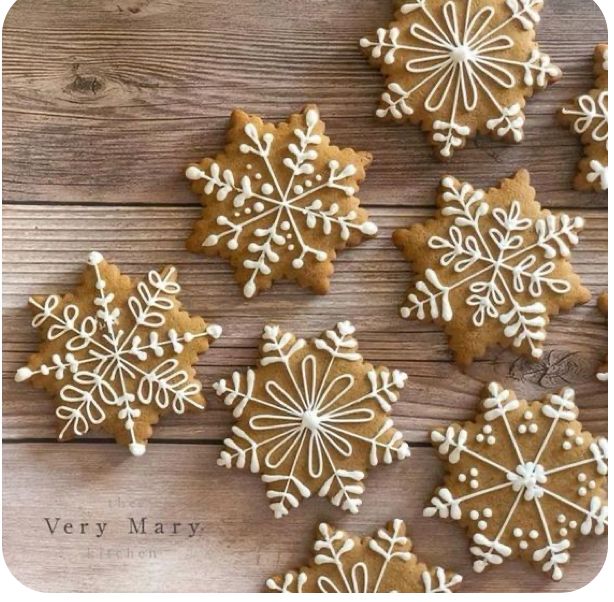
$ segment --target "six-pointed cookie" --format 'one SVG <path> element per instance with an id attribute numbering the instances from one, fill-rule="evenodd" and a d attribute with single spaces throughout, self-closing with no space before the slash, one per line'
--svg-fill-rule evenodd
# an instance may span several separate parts
<path id="1" fill-rule="evenodd" d="M 484 191 L 450 177 L 443 178 L 434 220 L 394 232 L 394 240 L 418 275 L 400 312 L 404 318 L 433 321 L 442 326 L 449 337 L 449 344 L 460 364 L 467 365 L 484 354 L 490 346 L 512 347 L 536 360 L 542 356 L 546 330 L 551 316 L 590 300 L 590 294 L 581 284 L 569 261 L 571 248 L 577 245 L 585 221 L 542 209 L 531 186 L 529 172 L 522 170 L 512 179 L 504 180 L 500 187 Z"/>
<path id="2" fill-rule="evenodd" d="M 562 109 L 559 114 L 562 123 L 580 136 L 585 148 L 585 156 L 580 162 L 574 184 L 578 190 L 586 190 L 603 191 L 608 189 L 608 44 L 599 44 L 595 51 L 595 72 L 596 78 L 595 87 L 587 93 L 579 96 L 571 103 Z"/>
<path id="3" fill-rule="evenodd" d="M 335 328 L 308 342 L 274 326 L 265 326 L 259 366 L 244 373 L 235 372 L 229 380 L 222 380 L 215 385 L 216 391 L 232 409 L 236 420 L 231 436 L 225 440 L 218 464 L 227 467 L 249 468 L 251 472 L 260 474 L 266 486 L 270 507 L 277 519 L 283 517 L 303 499 L 315 494 L 329 499 L 332 504 L 352 513 L 359 512 L 367 468 L 407 458 L 411 454 L 389 415 L 407 378 L 403 372 L 370 366 L 358 352 L 358 344 L 353 335 L 356 329 L 348 322 L 341 322 Z"/>
<path id="4" fill-rule="evenodd" d="M 378 229 L 367 217 L 366 211 L 359 207 L 357 192 L 371 158 L 370 154 L 332 146 L 317 108 L 312 105 L 299 114 L 292 115 L 287 122 L 275 125 L 240 111 L 233 112 L 226 151 L 212 159 L 205 159 L 198 165 L 191 165 L 185 173 L 194 183 L 194 190 L 202 195 L 203 212 L 187 245 L 189 250 L 229 258 L 246 298 L 251 298 L 280 279 L 289 279 L 320 294 L 327 293 L 337 251 L 358 244 L 366 237 L 375 235 Z"/>
<path id="5" fill-rule="evenodd" d="M 465 146 L 467 139 L 480 133 L 514 142 L 523 141 L 526 99 L 561 77 L 561 72 L 540 49 L 535 39 L 535 28 L 539 21 L 543 0 L 409 0 L 401 3 L 388 29 L 380 28 L 375 39 L 361 39 L 361 46 L 386 79 L 386 91 L 382 95 L 377 116 L 420 124 L 429 135 L 440 159 L 450 158 L 456 150 Z"/>
<path id="6" fill-rule="evenodd" d="M 510 558 L 520 558 L 534 564 L 557 581 L 563 577 L 564 568 L 570 561 L 570 551 L 578 538 L 592 534 L 600 535 L 605 532 L 608 522 L 607 494 L 608 446 L 606 438 L 596 438 L 581 428 L 573 389 L 566 389 L 541 401 L 528 402 L 517 398 L 514 393 L 493 382 L 475 420 L 434 431 L 430 437 L 446 468 L 444 483 L 436 492 L 423 514 L 458 521 L 472 540 L 470 550 L 475 559 L 473 567 L 479 573 Z"/>
<path id="7" fill-rule="evenodd" d="M 160 272 L 152 271 L 136 286 L 113 265 L 106 262 L 100 253 L 92 252 L 81 284 L 74 293 L 30 298 L 34 314 L 32 326 L 39 329 L 43 340 L 37 353 L 32 356 L 27 366 L 19 369 L 16 375 L 16 381 L 30 380 L 34 386 L 45 389 L 56 401 L 60 441 L 84 435 L 93 429 L 107 431 L 136 456 L 145 454 L 147 441 L 160 416 L 172 412 L 179 414 L 191 409 L 204 409 L 205 401 L 193 368 L 199 354 L 207 350 L 210 342 L 221 335 L 221 328 L 183 311 L 176 297 L 180 291 L 175 267 L 168 267 Z"/>
<path id="8" fill-rule="evenodd" d="M 319 525 L 314 549 L 315 555 L 310 564 L 294 571 L 268 579 L 266 585 L 270 591 L 284 593 L 449 593 L 462 582 L 462 577 L 439 567 L 430 567 L 420 561 L 412 551 L 413 544 L 406 534 L 406 526 L 402 520 L 396 519 L 378 531 L 375 537 L 361 537 L 350 534 L 324 523 Z"/>

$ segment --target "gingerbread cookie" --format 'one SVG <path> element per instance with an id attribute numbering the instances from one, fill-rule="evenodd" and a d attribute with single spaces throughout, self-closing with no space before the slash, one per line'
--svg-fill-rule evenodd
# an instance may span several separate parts
<path id="1" fill-rule="evenodd" d="M 419 561 L 412 552 L 413 544 L 406 534 L 406 526 L 402 520 L 397 519 L 378 531 L 375 537 L 359 537 L 334 528 L 325 523 L 319 524 L 314 550 L 316 554 L 309 565 L 294 571 L 268 579 L 266 583 L 268 590 L 283 593 L 449 593 L 461 583 L 462 577 L 438 567 L 432 568 Z"/>
<path id="2" fill-rule="evenodd" d="M 145 454 L 147 441 L 152 436 L 152 425 L 157 423 L 161 415 L 172 412 L 179 414 L 191 409 L 203 410 L 205 403 L 193 366 L 199 354 L 207 350 L 210 342 L 221 335 L 221 328 L 183 311 L 176 297 L 180 291 L 175 267 L 167 267 L 162 272 L 152 271 L 136 286 L 113 265 L 106 262 L 100 253 L 92 252 L 81 284 L 74 293 L 31 298 L 30 303 L 34 311 L 32 326 L 39 329 L 43 340 L 37 353 L 32 355 L 27 366 L 19 369 L 15 377 L 18 382 L 30 380 L 35 387 L 43 388 L 54 397 L 57 405 L 56 414 L 60 424 L 59 439 L 63 441 L 86 434 L 90 429 L 103 430 L 114 436 L 117 442 L 128 446 L 134 456 Z"/>
<path id="3" fill-rule="evenodd" d="M 447 469 L 444 483 L 436 492 L 424 514 L 459 521 L 472 540 L 471 552 L 475 558 L 473 568 L 478 573 L 509 558 L 519 558 L 535 564 L 557 581 L 563 577 L 564 566 L 570 561 L 570 551 L 579 536 L 604 534 L 607 524 L 607 441 L 582 430 L 573 389 L 567 389 L 532 403 L 517 399 L 513 392 L 493 382 L 475 420 L 434 431 L 430 437 Z"/>
<path id="4" fill-rule="evenodd" d="M 536 200 L 528 171 L 522 170 L 512 179 L 504 180 L 500 187 L 484 191 L 450 177 L 444 178 L 438 200 L 438 209 L 433 220 L 394 233 L 394 240 L 418 275 L 401 310 L 403 318 L 431 320 L 442 326 L 449 337 L 449 344 L 460 364 L 467 365 L 484 354 L 490 346 L 512 347 L 535 359 L 541 358 L 550 316 L 590 300 L 590 293 L 584 288 L 568 260 L 571 248 L 578 244 L 584 220 L 543 210 Z"/>
<path id="5" fill-rule="evenodd" d="M 465 146 L 467 139 L 479 133 L 517 143 L 523 141 L 525 120 L 524 109 L 528 97 L 561 77 L 561 72 L 540 49 L 536 41 L 535 27 L 539 21 L 543 0 L 408 0 L 401 3 L 388 29 L 378 29 L 376 40 L 362 39 L 361 45 L 373 64 L 381 70 L 386 79 L 386 91 L 382 95 L 377 117 L 417 123 L 428 133 L 440 159 L 449 159 L 456 150 Z"/>
<path id="6" fill-rule="evenodd" d="M 608 360 L 606 355 L 604 362 L 600 367 L 597 377 L 600 381 L 604 382 L 608 382 Z M 598 301 L 598 305 L 603 315 L 607 317 L 608 313 L 608 293 L 604 292 L 600 297 Z"/>
<path id="7" fill-rule="evenodd" d="M 252 298 L 260 291 L 269 288 L 275 280 L 289 279 L 320 294 L 327 293 L 337 251 L 358 244 L 365 238 L 376 234 L 378 227 L 367 219 L 367 212 L 360 208 L 357 193 L 371 159 L 370 154 L 331 146 L 317 107 L 308 105 L 302 113 L 292 115 L 287 122 L 275 125 L 236 110 L 232 115 L 228 144 L 223 154 L 189 167 L 186 173 L 196 192 L 202 195 L 203 214 L 187 244 L 188 250 L 229 258 L 246 298 Z"/>
<path id="8" fill-rule="evenodd" d="M 604 191 L 608 189 L 608 44 L 599 44 L 595 52 L 595 71 L 596 79 L 595 88 L 586 94 L 580 95 L 572 102 L 561 110 L 559 114 L 561 122 L 581 137 L 585 150 L 585 157 L 580 161 L 577 175 L 574 181 L 575 189 L 582 190 Z"/>
<path id="9" fill-rule="evenodd" d="M 336 328 L 309 342 L 299 339 L 275 326 L 265 326 L 259 366 L 244 373 L 235 372 L 230 381 L 222 380 L 215 385 L 216 391 L 232 409 L 236 422 L 218 461 L 219 466 L 245 468 L 260 474 L 267 487 L 267 497 L 276 518 L 283 517 L 303 499 L 315 493 L 330 500 L 332 504 L 352 513 L 358 512 L 368 467 L 403 459 L 410 455 L 409 448 L 393 425 L 389 415 L 408 377 L 402 372 L 373 367 L 363 361 L 353 335 L 356 329 L 348 322 L 340 322 Z"/>

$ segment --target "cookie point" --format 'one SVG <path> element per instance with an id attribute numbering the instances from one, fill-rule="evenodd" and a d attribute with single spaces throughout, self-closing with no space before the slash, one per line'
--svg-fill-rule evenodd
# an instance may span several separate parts
<path id="1" fill-rule="evenodd" d="M 98 252 L 94 251 L 92 252 L 91 252 L 88 258 L 88 262 L 93 266 L 98 265 L 104 261 L 104 258 L 102 254 Z"/>
<path id="2" fill-rule="evenodd" d="M 202 178 L 203 174 L 202 170 L 199 168 L 195 166 L 191 166 L 186 169 L 186 170 L 185 174 L 188 179 L 194 181 L 199 180 Z"/>
<path id="3" fill-rule="evenodd" d="M 206 331 L 208 335 L 215 339 L 219 339 L 221 337 L 223 330 L 221 326 L 216 324 L 210 324 L 209 326 L 208 324 Z"/>
<path id="4" fill-rule="evenodd" d="M 18 382 L 22 382 L 28 380 L 33 374 L 33 372 L 27 367 L 23 367 L 18 369 L 15 375 L 15 381 Z"/>
<path id="5" fill-rule="evenodd" d="M 132 455 L 136 457 L 139 457 L 144 455 L 146 451 L 146 447 L 144 444 L 136 443 L 132 443 L 129 445 L 129 449 Z"/>

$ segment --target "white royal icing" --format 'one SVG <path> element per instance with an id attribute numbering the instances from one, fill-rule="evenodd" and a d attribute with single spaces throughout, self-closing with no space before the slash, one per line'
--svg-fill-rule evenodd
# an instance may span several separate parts
<path id="1" fill-rule="evenodd" d="M 274 579 L 267 580 L 266 584 L 269 590 L 281 593 L 305 593 L 304 589 L 311 577 L 316 579 L 316 588 L 319 593 L 395 593 L 397 590 L 385 589 L 382 585 L 390 570 L 400 571 L 398 566 L 392 569 L 391 564 L 415 562 L 417 557 L 408 550 L 409 539 L 404 535 L 405 529 L 403 520 L 397 519 L 393 521 L 391 529 L 379 529 L 377 538 L 368 539 L 368 550 L 378 556 L 374 573 L 370 573 L 365 553 L 350 564 L 346 563 L 347 555 L 355 550 L 355 543 L 351 535 L 342 531 L 333 529 L 325 523 L 320 524 L 319 529 L 320 539 L 313 545 L 316 555 L 314 560 L 315 566 L 334 567 L 334 574 L 327 573 L 312 577 L 303 571 L 299 573 L 286 573 L 280 586 Z M 425 593 L 451 593 L 451 588 L 462 582 L 462 576 L 454 574 L 448 577 L 444 568 L 435 567 L 433 577 L 429 571 L 423 571 L 420 577 Z"/>
<path id="2" fill-rule="evenodd" d="M 443 252 L 438 265 L 444 268 L 451 268 L 460 277 L 454 282 L 442 282 L 433 268 L 425 271 L 426 281 L 418 281 L 415 286 L 417 292 L 408 296 L 409 303 L 400 310 L 404 318 L 415 316 L 422 321 L 428 313 L 432 319 L 440 318 L 447 322 L 454 320 L 454 310 L 449 298 L 457 287 L 469 285 L 470 294 L 464 303 L 474 309 L 472 323 L 477 328 L 483 327 L 488 320 L 498 320 L 506 337 L 512 339 L 516 348 L 527 342 L 534 358 L 540 358 L 544 351 L 538 346 L 546 337 L 547 310 L 541 299 L 545 289 L 557 294 L 565 294 L 571 290 L 571 284 L 565 279 L 548 277 L 556 268 L 552 260 L 558 257 L 568 257 L 572 246 L 579 243 L 578 231 L 585 225 L 582 218 L 571 218 L 565 214 L 536 219 L 524 217 L 519 201 L 513 201 L 508 209 L 490 208 L 484 190 L 475 190 L 468 184 L 457 185 L 451 177 L 443 178 L 445 208 L 442 212 L 444 216 L 454 216 L 455 220 L 446 237 L 432 236 L 428 242 L 429 248 Z M 535 299 L 535 303 L 525 304 L 518 299 L 527 295 Z M 537 239 L 530 244 L 525 244 L 525 237 Z M 485 218 L 489 218 L 489 225 L 485 225 Z M 464 275 L 471 267 L 473 272 Z"/>
<path id="3" fill-rule="evenodd" d="M 310 245 L 305 241 L 304 230 L 319 230 L 324 237 L 332 236 L 342 241 L 348 241 L 353 229 L 371 237 L 377 233 L 377 226 L 370 220 L 359 224 L 357 211 L 351 210 L 343 215 L 337 202 L 326 206 L 317 194 L 333 190 L 345 197 L 352 197 L 356 190 L 345 181 L 356 174 L 357 169 L 353 164 L 341 165 L 335 160 L 329 161 L 324 171 L 318 173 L 315 163 L 319 156 L 319 149 L 322 139 L 315 131 L 320 121 L 319 111 L 313 107 L 305 113 L 305 126 L 294 130 L 296 141 L 288 146 L 288 155 L 282 160 L 286 173 L 278 173 L 270 159 L 275 140 L 274 134 L 266 133 L 261 137 L 253 123 L 248 123 L 244 129 L 246 140 L 239 148 L 244 155 L 253 155 L 267 181 L 261 184 L 248 173 L 240 177 L 228 169 L 222 171 L 217 163 L 212 163 L 207 172 L 193 165 L 186 170 L 188 180 L 205 180 L 205 194 L 215 194 L 219 203 L 231 199 L 238 211 L 233 220 L 221 214 L 216 221 L 221 231 L 209 235 L 203 243 L 204 247 L 213 247 L 224 241 L 229 250 L 236 250 L 242 244 L 246 231 L 250 237 L 247 247 L 250 256 L 243 260 L 243 266 L 252 273 L 244 287 L 244 295 L 250 299 L 257 291 L 256 280 L 259 275 L 269 275 L 273 264 L 279 263 L 282 255 L 292 257 L 291 266 L 299 271 L 305 267 L 307 258 L 314 258 L 318 263 L 330 259 L 326 252 Z M 304 187 L 296 183 L 306 176 L 315 177 L 318 184 Z M 281 184 L 289 175 L 289 182 L 285 187 Z"/>
<path id="4" fill-rule="evenodd" d="M 58 381 L 70 376 L 70 383 L 62 387 L 59 396 L 63 404 L 56 409 L 56 416 L 65 423 L 58 436 L 62 440 L 69 430 L 77 437 L 87 433 L 92 425 L 101 424 L 107 417 L 105 406 L 114 406 L 130 435 L 129 449 L 134 456 L 145 454 L 146 446 L 136 439 L 135 421 L 141 414 L 138 404 L 148 405 L 154 403 L 161 411 L 169 408 L 181 415 L 188 405 L 203 409 L 197 398 L 202 385 L 191 381 L 187 371 L 179 369 L 179 362 L 169 351 L 180 354 L 186 343 L 201 337 L 219 338 L 222 331 L 219 325 L 208 325 L 204 332 L 187 332 L 181 336 L 167 325 L 167 312 L 175 307 L 175 297 L 181 290 L 173 278 L 176 268 L 170 268 L 163 274 L 151 270 L 146 280 L 139 283 L 136 292 L 127 299 L 127 307 L 114 307 L 115 296 L 104 279 L 100 267 L 104 259 L 99 252 L 91 252 L 88 262 L 95 271 L 96 294 L 92 303 L 98 308 L 94 316 L 82 315 L 78 305 L 68 303 L 61 312 L 56 311 L 62 299 L 55 295 L 50 296 L 41 304 L 31 297 L 30 304 L 41 311 L 33 318 L 32 327 L 47 327 L 46 336 L 49 342 L 64 337 L 64 354 L 53 354 L 50 365 L 43 363 L 36 371 L 24 366 L 17 371 L 15 378 L 19 383 L 39 374 L 53 375 Z M 128 310 L 134 324 L 128 333 L 116 328 L 120 315 Z M 148 332 L 148 340 L 142 340 L 143 328 Z M 151 367 L 148 371 L 142 363 L 147 362 Z"/>
<path id="5" fill-rule="evenodd" d="M 282 381 L 287 378 L 293 384 L 289 390 L 271 379 L 263 383 L 264 395 L 256 396 L 254 390 L 259 377 L 258 371 L 250 370 L 244 375 L 234 372 L 231 383 L 223 379 L 214 385 L 216 391 L 233 410 L 234 417 L 240 419 L 249 404 L 251 411 L 247 429 L 233 426 L 233 437 L 226 440 L 218 462 L 219 466 L 244 468 L 248 463 L 252 472 L 262 474 L 262 480 L 269 484 L 284 484 L 283 491 L 272 487 L 267 493 L 276 519 L 287 515 L 290 508 L 299 506 L 299 497 L 308 497 L 317 492 L 295 475 L 298 466 L 305 468 L 310 479 L 319 483 L 317 493 L 321 496 L 329 496 L 333 504 L 354 514 L 359 510 L 365 475 L 362 471 L 339 466 L 335 456 L 348 460 L 356 453 L 354 442 L 368 444 L 368 459 L 371 466 L 403 459 L 409 456 L 410 452 L 400 433 L 393 428 L 393 422 L 373 409 L 373 402 L 387 415 L 398 398 L 398 390 L 404 387 L 407 376 L 399 371 L 371 370 L 367 375 L 369 391 L 355 396 L 352 391 L 361 384 L 342 362 L 362 363 L 362 356 L 356 351 L 357 343 L 353 336 L 355 329 L 349 322 L 340 322 L 335 330 L 327 331 L 323 338 L 315 339 L 315 347 L 326 354 L 326 363 L 320 367 L 318 357 L 311 352 L 298 361 L 294 356 L 309 345 L 304 339 L 298 339 L 291 346 L 292 335 L 281 332 L 277 326 L 266 326 L 263 336 L 263 356 L 259 364 L 264 367 L 278 363 L 283 374 Z M 289 458 L 291 467 L 286 473 L 278 474 L 281 467 Z M 256 442 L 253 435 L 257 433 L 267 434 Z"/>
<path id="6" fill-rule="evenodd" d="M 428 18 L 427 25 L 411 22 L 403 32 L 396 27 L 378 30 L 376 42 L 363 37 L 361 46 L 370 50 L 372 56 L 388 65 L 403 61 L 407 76 L 402 76 L 408 86 L 392 80 L 382 98 L 382 107 L 377 112 L 378 117 L 406 118 L 415 113 L 417 104 L 438 117 L 433 122 L 433 141 L 439 146 L 441 155 L 447 159 L 475 129 L 466 115 L 474 112 L 479 107 L 491 106 L 492 115 L 485 123 L 486 128 L 499 137 L 510 135 L 519 143 L 524 137 L 523 128 L 525 120 L 520 102 L 524 96 L 531 96 L 525 87 L 547 87 L 550 78 L 558 78 L 561 73 L 546 54 L 535 48 L 526 51 L 522 57 L 518 56 L 527 37 L 517 40 L 518 23 L 525 30 L 532 30 L 540 18 L 538 11 L 543 6 L 543 0 L 491 0 L 484 2 L 465 0 L 442 2 L 438 0 L 414 0 L 401 6 L 404 15 L 420 11 Z M 518 89 L 515 102 L 507 106 L 503 100 L 512 89 Z M 500 17 L 495 10 L 503 3 L 507 6 L 509 13 Z M 445 107 L 450 107 L 444 118 L 439 118 Z"/>
<path id="7" fill-rule="evenodd" d="M 581 501 L 589 492 L 584 485 L 578 489 L 575 480 L 582 484 L 588 479 L 583 472 L 576 478 L 577 469 L 592 470 L 598 475 L 607 476 L 608 447 L 606 438 L 596 439 L 581 456 L 573 448 L 584 446 L 584 440 L 571 426 L 561 430 L 560 425 L 574 422 L 578 415 L 574 390 L 567 388 L 558 395 L 551 395 L 541 406 L 541 415 L 551 421 L 546 429 L 525 432 L 524 438 L 538 437 L 528 448 L 534 450 L 528 459 L 523 450 L 527 449 L 512 426 L 517 417 L 509 417 L 521 407 L 513 393 L 492 382 L 489 386 L 490 397 L 484 400 L 484 418 L 504 435 L 495 449 L 482 443 L 472 446 L 466 430 L 451 426 L 444 435 L 436 430 L 431 435 L 433 442 L 452 467 L 465 458 L 474 461 L 473 471 L 485 466 L 501 475 L 499 483 L 491 478 L 487 484 L 457 497 L 449 488 L 440 488 L 423 514 L 427 517 L 437 516 L 457 520 L 466 517 L 475 522 L 478 531 L 485 531 L 491 527 L 487 519 L 494 519 L 494 537 L 476 531 L 470 550 L 475 557 L 474 570 L 480 574 L 490 565 L 499 565 L 514 552 L 513 548 L 502 542 L 504 536 L 511 534 L 522 552 L 532 547 L 532 560 L 542 563 L 543 572 L 550 572 L 554 581 L 563 578 L 563 567 L 569 560 L 570 541 L 565 537 L 578 526 L 577 520 L 569 520 L 567 515 L 558 514 L 557 520 L 559 524 L 558 539 L 544 510 L 551 504 L 556 508 L 564 507 L 581 522 L 580 531 L 582 535 L 603 534 L 608 522 L 608 509 L 599 495 L 591 495 L 587 501 Z M 509 456 L 516 458 L 517 466 L 503 465 L 498 458 Z M 534 527 L 525 532 L 518 524 L 525 524 L 533 515 L 536 519 Z M 569 454 L 569 461 L 556 464 L 560 449 Z M 471 508 L 489 503 L 494 503 L 481 513 Z M 523 505 L 523 501 L 534 505 L 535 513 Z M 532 412 L 527 411 L 522 418 L 534 419 Z M 511 489 L 513 494 L 504 498 L 501 494 Z M 560 479 L 567 475 L 568 484 Z M 589 482 L 595 490 L 595 480 Z"/>

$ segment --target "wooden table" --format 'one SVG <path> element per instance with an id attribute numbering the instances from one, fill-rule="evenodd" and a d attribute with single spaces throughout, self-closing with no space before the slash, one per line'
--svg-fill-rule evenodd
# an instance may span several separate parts
<path id="1" fill-rule="evenodd" d="M 4 358 L 4 555 L 17 578 L 41 590 L 202 591 L 258 591 L 267 576 L 307 561 L 316 522 L 323 518 L 357 531 L 370 532 L 392 517 L 406 518 L 421 557 L 465 574 L 465 591 L 565 591 L 587 584 L 599 571 L 606 553 L 606 538 L 581 540 L 564 580 L 557 584 L 517 561 L 478 577 L 472 573 L 467 543 L 459 526 L 421 517 L 421 509 L 441 474 L 427 438 L 430 427 L 472 417 L 482 386 L 495 378 L 533 398 L 566 385 L 575 386 L 585 426 L 595 434 L 607 433 L 607 388 L 593 377 L 606 345 L 606 326 L 594 302 L 607 285 L 607 205 L 605 196 L 575 193 L 569 185 L 582 149 L 576 138 L 555 124 L 555 111 L 563 102 L 592 86 L 592 46 L 606 38 L 606 27 L 598 8 L 587 0 L 547 0 L 539 32 L 544 49 L 563 68 L 565 79 L 529 103 L 526 143 L 514 147 L 480 138 L 445 166 L 434 161 L 419 129 L 380 122 L 372 117 L 383 81 L 358 50 L 358 38 L 389 22 L 393 2 L 365 0 L 18 0 L 7 18 L 4 31 Z M 210 402 L 206 413 L 162 421 L 144 459 L 133 459 L 109 440 L 92 438 L 72 444 L 56 444 L 53 410 L 45 395 L 13 381 L 14 372 L 37 347 L 26 302 L 29 295 L 69 291 L 78 281 L 84 260 L 91 249 L 99 250 L 133 277 L 170 262 L 179 269 L 185 307 L 225 326 L 224 336 L 197 365 Z M 256 362 L 258 337 L 265 320 L 274 320 L 300 334 L 314 336 L 343 317 L 354 321 L 366 359 L 408 371 L 411 381 L 395 411 L 396 422 L 414 449 L 411 460 L 372 472 L 362 513 L 352 518 L 319 499 L 310 499 L 283 521 L 273 521 L 258 477 L 215 466 L 221 440 L 229 431 L 232 417 L 209 388 L 214 379 Z M 530 166 L 542 205 L 586 217 L 587 227 L 574 259 L 575 268 L 596 297 L 590 304 L 553 319 L 543 362 L 532 364 L 496 350 L 462 374 L 453 363 L 439 328 L 399 319 L 397 310 L 411 273 L 390 239 L 393 229 L 431 216 L 438 179 L 448 171 L 481 187 L 493 185 L 522 166 Z M 220 150 L 230 111 L 237 106 L 280 121 L 308 101 L 317 101 L 336 143 L 372 151 L 376 158 L 360 196 L 382 229 L 377 239 L 340 255 L 330 295 L 321 299 L 286 283 L 250 302 L 243 301 L 226 262 L 189 254 L 183 243 L 200 208 L 182 176 L 186 163 Z M 129 518 L 178 523 L 177 535 L 129 535 Z M 64 521 L 109 522 L 105 536 L 59 534 Z M 196 537 L 189 537 L 188 522 L 201 522 Z M 53 536 L 44 519 L 61 519 Z"/>

